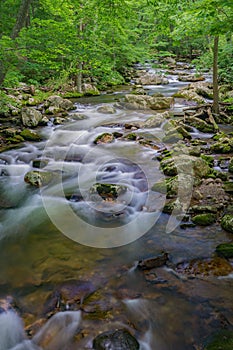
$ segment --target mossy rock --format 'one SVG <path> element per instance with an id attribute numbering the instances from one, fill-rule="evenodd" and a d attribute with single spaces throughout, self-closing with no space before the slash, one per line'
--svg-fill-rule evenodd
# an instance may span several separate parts
<path id="1" fill-rule="evenodd" d="M 233 348 L 233 331 L 222 330 L 222 331 L 215 335 L 213 337 L 209 344 L 203 349 L 205 350 L 232 350 Z"/>
<path id="2" fill-rule="evenodd" d="M 167 198 L 171 198 L 175 196 L 177 194 L 179 185 L 179 181 L 178 176 L 176 176 L 174 177 L 165 179 L 156 183 L 152 186 L 151 190 L 157 192 L 164 194 L 167 194 Z"/>
<path id="3" fill-rule="evenodd" d="M 216 253 L 220 256 L 228 259 L 229 258 L 233 258 L 233 243 L 223 243 L 219 245 L 216 248 Z"/>
<path id="4" fill-rule="evenodd" d="M 99 197 L 99 201 L 100 199 L 107 200 L 116 200 L 119 196 L 127 191 L 127 187 L 122 185 L 105 183 L 96 183 L 90 188 L 90 192 L 91 198 L 93 198 L 94 199 Z"/>
<path id="5" fill-rule="evenodd" d="M 29 129 L 24 129 L 20 134 L 20 136 L 24 138 L 25 140 L 30 141 L 40 141 L 41 139 L 41 138 L 38 134 L 34 132 Z"/>
<path id="6" fill-rule="evenodd" d="M 219 141 L 218 141 L 212 145 L 211 144 L 211 148 L 210 148 L 212 152 L 221 153 L 219 154 L 229 153 L 233 152 L 233 138 L 223 137 L 225 138 L 220 138 Z"/>
<path id="7" fill-rule="evenodd" d="M 15 144 L 20 143 L 24 141 L 24 138 L 23 137 L 19 135 L 16 135 L 13 137 L 6 138 L 7 143 L 11 143 Z"/>
<path id="8" fill-rule="evenodd" d="M 192 220 L 196 225 L 205 226 L 207 226 L 213 224 L 216 220 L 216 216 L 214 214 L 210 213 L 202 213 L 204 214 L 199 214 L 193 217 Z"/>
<path id="9" fill-rule="evenodd" d="M 95 140 L 94 139 L 94 144 L 101 144 L 112 143 L 114 140 L 114 135 L 111 133 L 104 133 L 102 134 L 97 136 Z"/>
<path id="10" fill-rule="evenodd" d="M 35 187 L 40 187 L 46 185 L 51 181 L 53 180 L 54 176 L 54 174 L 50 172 L 40 171 L 30 171 L 25 175 L 24 180 L 24 181 Z"/>
<path id="11" fill-rule="evenodd" d="M 125 136 L 123 137 L 126 139 L 131 141 L 135 141 L 137 138 L 137 134 L 135 133 L 130 133 Z"/>
<path id="12" fill-rule="evenodd" d="M 221 221 L 221 227 L 227 231 L 233 233 L 233 214 L 227 214 L 225 215 L 224 215 Z"/>
<path id="13" fill-rule="evenodd" d="M 201 158 L 206 161 L 208 165 L 212 168 L 214 165 L 214 157 L 209 155 L 201 154 L 200 158 Z"/>

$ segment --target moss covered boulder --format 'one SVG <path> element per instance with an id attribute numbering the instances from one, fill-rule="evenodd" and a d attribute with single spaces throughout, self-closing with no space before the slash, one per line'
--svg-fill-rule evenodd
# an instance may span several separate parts
<path id="1" fill-rule="evenodd" d="M 221 221 L 221 227 L 227 231 L 233 233 L 233 214 L 227 214 L 225 215 L 224 215 Z"/>
<path id="2" fill-rule="evenodd" d="M 31 185 L 36 187 L 40 187 L 46 185 L 51 181 L 54 179 L 54 174 L 50 172 L 43 171 L 30 171 L 25 175 L 24 180 L 25 182 L 30 184 Z"/>
<path id="3" fill-rule="evenodd" d="M 34 127 L 38 126 L 41 121 L 43 116 L 42 116 L 41 112 L 35 109 L 36 108 L 29 107 L 27 107 L 22 109 L 22 114 L 21 116 L 23 125 L 27 127 Z"/>
<path id="4" fill-rule="evenodd" d="M 193 222 L 197 225 L 203 226 L 207 226 L 213 224 L 216 220 L 216 216 L 212 213 L 203 213 L 201 214 L 195 215 L 192 219 Z"/>
<path id="5" fill-rule="evenodd" d="M 32 131 L 29 129 L 24 129 L 20 134 L 20 136 L 24 138 L 25 140 L 30 141 L 40 141 L 41 139 L 41 138 L 37 133 Z"/>
<path id="6" fill-rule="evenodd" d="M 219 140 L 212 145 L 211 146 L 211 151 L 217 153 L 229 153 L 233 152 L 233 138 L 227 137 L 220 137 Z"/>
<path id="7" fill-rule="evenodd" d="M 120 195 L 125 193 L 127 191 L 127 187 L 123 185 L 116 184 L 102 183 L 97 183 L 93 185 L 92 186 L 89 191 L 91 200 L 98 200 L 113 201 L 117 199 Z"/>
<path id="8" fill-rule="evenodd" d="M 233 258 L 233 243 L 223 243 L 219 245 L 216 248 L 216 253 L 220 256 L 227 258 Z"/>
<path id="9" fill-rule="evenodd" d="M 207 176 L 210 172 L 211 170 L 207 162 L 203 159 L 198 157 L 192 156 L 185 154 L 181 154 L 176 156 L 170 157 L 166 157 L 161 161 L 160 165 L 165 175 L 172 176 L 176 175 L 179 173 L 183 173 L 191 175 L 193 175 L 198 178 L 202 178 Z"/>
<path id="10" fill-rule="evenodd" d="M 94 141 L 94 144 L 101 144 L 112 143 L 114 140 L 114 135 L 111 133 L 104 133 L 99 135 L 98 135 Z"/>

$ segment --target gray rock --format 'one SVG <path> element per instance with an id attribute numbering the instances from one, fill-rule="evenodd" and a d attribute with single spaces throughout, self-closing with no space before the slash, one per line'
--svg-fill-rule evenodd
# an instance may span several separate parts
<path id="1" fill-rule="evenodd" d="M 126 106 L 133 109 L 143 109 L 141 110 L 149 109 L 158 110 L 169 109 L 174 101 L 172 97 L 154 97 L 146 95 L 138 95 L 128 94 L 125 96 Z"/>
<path id="2" fill-rule="evenodd" d="M 22 117 L 21 115 L 23 125 L 29 127 L 34 127 L 38 126 L 42 119 L 43 118 L 41 112 L 40 112 L 34 108 L 27 107 L 22 109 Z"/>

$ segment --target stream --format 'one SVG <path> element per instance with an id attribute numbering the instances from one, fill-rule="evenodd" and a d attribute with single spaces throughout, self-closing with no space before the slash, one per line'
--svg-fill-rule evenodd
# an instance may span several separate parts
<path id="1" fill-rule="evenodd" d="M 60 126 L 49 125 L 38 130 L 44 140 L 37 143 L 26 143 L 21 147 L 0 154 L 0 251 L 0 311 L 7 309 L 0 314 L 0 350 L 57 350 L 92 349 L 93 339 L 101 332 L 123 328 L 128 329 L 139 341 L 141 350 L 196 350 L 225 323 L 233 321 L 232 275 L 221 277 L 210 276 L 193 278 L 177 274 L 172 265 L 197 258 L 210 257 L 218 244 L 228 241 L 230 236 L 217 225 L 180 229 L 180 221 L 162 212 L 167 194 L 150 191 L 153 184 L 164 178 L 155 155 L 163 148 L 163 127 L 133 130 L 139 136 L 144 136 L 156 142 L 158 149 L 145 146 L 135 141 L 117 138 L 113 142 L 95 144 L 96 137 L 104 133 L 114 133 L 119 136 L 125 133 L 124 123 L 143 121 L 152 115 L 151 111 L 133 110 L 122 107 L 120 101 L 129 88 L 125 87 L 115 93 L 81 98 L 75 102 L 76 110 L 71 112 L 82 115 L 77 119 Z M 45 171 L 55 172 L 54 180 L 39 190 L 24 182 L 24 175 L 33 168 L 34 159 L 46 159 Z M 171 266 L 162 266 L 147 275 L 135 267 L 138 261 L 161 253 L 163 250 L 169 254 Z M 93 189 L 96 183 L 116 184 L 124 189 L 116 201 L 104 201 Z M 145 86 L 149 94 L 161 92 L 167 97 L 188 83 L 179 82 L 176 75 L 168 75 L 169 85 Z M 172 110 L 180 113 L 185 105 L 177 99 Z M 100 107 L 105 106 L 115 107 L 115 113 L 102 113 Z M 212 136 L 193 131 L 193 137 L 199 138 Z M 64 300 L 55 299 L 60 292 Z"/>

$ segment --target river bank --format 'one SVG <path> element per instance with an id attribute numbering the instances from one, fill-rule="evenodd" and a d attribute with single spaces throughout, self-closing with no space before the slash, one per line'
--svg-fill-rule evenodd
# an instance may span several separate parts
<path id="1" fill-rule="evenodd" d="M 58 318 L 65 316 L 64 310 L 73 311 L 68 322 L 75 324 L 75 329 L 68 332 L 70 342 L 66 349 L 103 349 L 93 340 L 99 333 L 124 328 L 137 338 L 139 343 L 132 341 L 134 348 L 149 349 L 203 349 L 210 336 L 221 329 L 231 329 L 232 323 L 232 175 L 232 149 L 231 120 L 226 117 L 227 126 L 212 120 L 208 113 L 210 98 L 203 97 L 203 91 L 210 93 L 211 84 L 208 80 L 204 84 L 184 82 L 184 77 L 196 79 L 196 75 L 182 67 L 183 74 L 160 75 L 160 83 L 157 72 L 141 69 L 134 73 L 135 84 L 126 88 L 124 92 L 79 99 L 75 102 L 75 107 L 60 97 L 47 98 L 47 103 L 35 110 L 41 113 L 38 124 L 31 125 L 36 119 L 29 112 L 26 126 L 22 113 L 17 119 L 20 123 L 15 130 L 28 129 L 41 138 L 32 144 L 32 139 L 18 148 L 1 154 L 1 251 L 1 296 L 6 303 L 6 295 L 12 296 L 5 309 L 15 308 L 24 321 L 27 334 L 32 341 L 26 345 L 23 337 L 14 341 L 16 345 L 21 342 L 31 350 L 38 346 L 44 349 L 64 349 L 64 336 L 58 329 L 64 327 L 64 319 L 59 323 Z M 64 104 L 68 110 L 49 115 L 45 126 L 39 126 L 47 108 L 54 112 L 54 101 Z M 41 328 L 51 316 L 58 314 L 53 324 L 48 325 L 50 336 Z M 197 110 L 197 101 L 193 101 L 194 94 L 198 94 L 199 102 L 204 106 Z M 118 340 L 129 336 L 120 334 L 109 336 Z M 61 126 L 55 125 L 55 118 L 60 118 Z M 178 97 L 172 96 L 181 87 Z M 54 341 L 57 337 L 60 341 L 60 345 Z M 94 226 L 94 235 L 89 229 Z M 191 100 L 187 97 L 191 90 Z M 81 216 L 82 222 L 75 220 Z M 113 234 L 105 234 L 114 229 Z M 67 208 L 72 208 L 71 215 Z"/>

